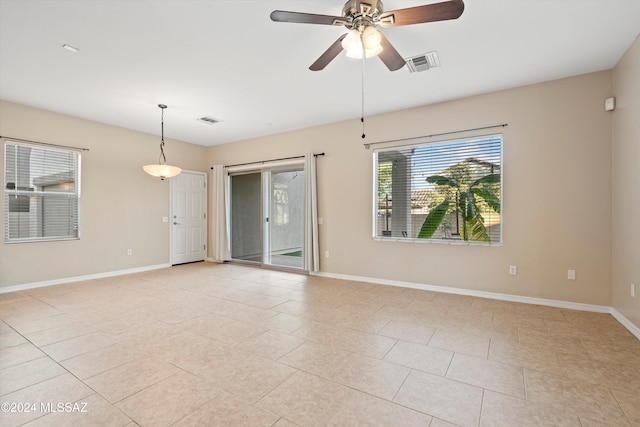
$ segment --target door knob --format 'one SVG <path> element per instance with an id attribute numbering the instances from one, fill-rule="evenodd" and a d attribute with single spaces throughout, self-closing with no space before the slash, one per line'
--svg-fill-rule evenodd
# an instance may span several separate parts
<path id="1" fill-rule="evenodd" d="M 174 225 L 179 225 L 181 224 L 177 222 L 173 222 Z"/>

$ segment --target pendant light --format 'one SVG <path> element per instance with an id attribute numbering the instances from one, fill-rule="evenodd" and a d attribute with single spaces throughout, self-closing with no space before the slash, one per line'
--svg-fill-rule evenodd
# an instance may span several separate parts
<path id="1" fill-rule="evenodd" d="M 168 107 L 162 103 L 157 106 L 161 109 L 161 131 L 160 154 L 158 164 L 147 165 L 143 166 L 143 170 L 151 176 L 158 177 L 162 180 L 175 176 L 181 173 L 181 168 L 172 166 L 166 164 L 166 157 L 164 151 L 165 142 L 164 141 L 164 110 Z"/>

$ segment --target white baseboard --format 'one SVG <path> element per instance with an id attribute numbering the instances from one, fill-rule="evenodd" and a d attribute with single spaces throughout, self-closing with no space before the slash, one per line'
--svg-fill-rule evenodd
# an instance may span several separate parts
<path id="1" fill-rule="evenodd" d="M 364 282 L 423 290 L 428 291 L 469 296 L 507 301 L 548 306 L 560 308 L 602 313 L 611 313 L 611 307 L 547 299 L 506 294 L 472 290 L 441 286 L 430 285 L 415 283 L 365 277 L 325 273 L 312 273 L 318 276 L 347 280 Z"/>
<path id="2" fill-rule="evenodd" d="M 640 340 L 640 329 L 636 326 L 624 316 L 612 307 L 556 300 L 489 292 L 423 284 L 365 277 L 319 272 L 309 273 L 315 276 L 354 281 L 365 282 L 384 285 L 402 287 L 428 291 L 470 296 L 514 302 L 547 306 L 566 309 L 610 314 L 626 328 L 636 337 Z"/>
<path id="3" fill-rule="evenodd" d="M 630 331 L 634 336 L 640 340 L 640 328 L 636 326 L 629 320 L 623 315 L 614 308 L 611 308 L 611 313 L 613 317 Z"/>
<path id="4" fill-rule="evenodd" d="M 136 268 L 88 275 L 71 277 L 46 281 L 31 283 L 0 288 L 0 294 L 27 290 L 76 282 L 100 279 L 124 275 L 131 274 L 171 267 L 171 264 L 162 264 Z"/>

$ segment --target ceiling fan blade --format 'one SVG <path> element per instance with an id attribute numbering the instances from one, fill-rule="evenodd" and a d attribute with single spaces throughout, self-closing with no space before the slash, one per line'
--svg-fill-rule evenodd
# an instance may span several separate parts
<path id="1" fill-rule="evenodd" d="M 405 59 L 401 56 L 384 35 L 380 31 L 381 39 L 381 45 L 383 49 L 381 53 L 378 56 L 387 67 L 391 71 L 395 71 L 402 68 L 406 63 Z"/>
<path id="2" fill-rule="evenodd" d="M 295 12 L 275 10 L 270 15 L 272 21 L 279 22 L 304 23 L 309 24 L 336 25 L 344 25 L 346 22 L 345 18 L 340 16 L 334 16 L 314 14 Z"/>
<path id="3" fill-rule="evenodd" d="M 431 22 L 455 19 L 461 16 L 464 10 L 464 2 L 461 0 L 450 0 L 443 2 L 430 4 L 392 11 L 385 12 L 381 14 L 377 21 L 379 25 L 385 28 L 389 27 Z"/>
<path id="4" fill-rule="evenodd" d="M 347 34 L 344 34 L 341 36 L 309 67 L 310 70 L 315 71 L 319 71 L 324 69 L 343 49 L 341 42 L 345 38 Z"/>

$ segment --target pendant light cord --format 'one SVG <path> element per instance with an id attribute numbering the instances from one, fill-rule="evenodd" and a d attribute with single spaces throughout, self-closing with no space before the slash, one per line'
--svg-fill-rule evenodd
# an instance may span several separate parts
<path id="1" fill-rule="evenodd" d="M 165 165 L 166 163 L 166 157 L 164 151 L 164 144 L 165 146 L 164 137 L 164 110 L 167 106 L 161 106 L 162 104 L 158 106 L 161 108 L 161 138 L 160 149 L 159 164 L 161 165 Z"/>

